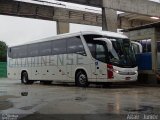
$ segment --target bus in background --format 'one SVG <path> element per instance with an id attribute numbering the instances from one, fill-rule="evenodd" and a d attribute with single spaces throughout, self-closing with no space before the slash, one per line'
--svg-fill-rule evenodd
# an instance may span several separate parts
<path id="1" fill-rule="evenodd" d="M 135 54 L 133 47 L 129 39 L 124 35 L 112 32 L 102 31 L 82 31 L 84 32 L 73 33 L 69 33 L 47 38 L 21 45 L 17 46 L 13 46 L 8 48 L 8 77 L 15 79 L 20 79 L 22 83 L 26 84 L 30 84 L 34 82 L 34 81 L 38 81 L 50 83 L 53 81 L 64 82 L 74 82 L 78 86 L 84 87 L 89 85 L 89 83 L 94 83 L 101 82 L 99 83 L 115 82 L 136 81 L 138 76 Z"/>

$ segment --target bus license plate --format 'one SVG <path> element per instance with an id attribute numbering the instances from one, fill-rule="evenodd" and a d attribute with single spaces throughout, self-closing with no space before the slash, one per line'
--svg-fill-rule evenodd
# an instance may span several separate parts
<path id="1" fill-rule="evenodd" d="M 130 77 L 126 77 L 125 80 L 130 80 L 132 78 Z"/>

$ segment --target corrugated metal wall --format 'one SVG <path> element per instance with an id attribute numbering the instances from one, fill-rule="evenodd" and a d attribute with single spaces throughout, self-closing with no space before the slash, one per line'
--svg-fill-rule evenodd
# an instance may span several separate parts
<path id="1" fill-rule="evenodd" d="M 4 77 L 2 78 L 7 77 L 7 62 L 0 62 L 0 78 L 1 78 Z"/>

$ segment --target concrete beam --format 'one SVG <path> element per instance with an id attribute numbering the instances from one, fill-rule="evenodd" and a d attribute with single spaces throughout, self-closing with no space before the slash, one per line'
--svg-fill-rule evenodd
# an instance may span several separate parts
<path id="1" fill-rule="evenodd" d="M 69 2 L 74 3 L 86 5 L 91 6 L 102 7 L 106 7 L 108 8 L 117 10 L 126 12 L 133 13 L 141 14 L 151 16 L 160 16 L 160 4 L 150 1 L 146 0 L 57 0 L 60 1 Z M 104 1 L 103 5 L 102 2 L 102 1 Z"/>
<path id="2" fill-rule="evenodd" d="M 31 18 L 47 20 L 63 22 L 69 23 L 73 23 L 91 25 L 98 26 L 102 26 L 102 14 L 88 12 L 75 10 L 63 8 L 61 8 L 50 6 L 36 4 L 10 0 L 0 0 L 0 14 L 4 15 L 8 15 L 15 16 Z M 145 24 L 147 22 L 136 20 L 129 21 L 125 16 L 119 16 L 118 19 L 118 28 L 125 28 L 125 29 L 136 26 Z M 110 12 L 107 15 L 108 10 L 104 13 L 106 14 L 104 18 L 103 16 L 104 19 L 107 19 L 107 21 L 103 21 L 104 25 L 106 25 L 110 28 L 108 29 L 112 28 L 108 26 L 113 25 L 116 23 L 116 21 L 114 21 L 115 23 L 113 24 L 109 24 L 109 20 L 110 21 L 112 22 Z M 94 1 L 90 0 L 90 4 L 91 3 Z M 103 27 L 103 29 L 106 30 L 104 27 L 104 26 Z M 111 16 L 114 17 L 114 15 Z M 83 1 L 78 1 L 81 2 Z M 95 0 L 97 1 L 99 0 Z M 105 1 L 107 0 L 103 0 Z"/>
<path id="3" fill-rule="evenodd" d="M 101 26 L 102 24 L 102 16 L 101 14 L 88 12 L 75 10 L 63 8 L 61 8 L 50 6 L 35 4 L 31 3 L 27 3 L 19 1 L 7 0 L 0 0 L 0 14 L 4 15 L 8 15 L 15 16 L 31 18 L 47 20 L 63 22 L 70 23 L 86 24 L 87 25 Z"/>
<path id="4" fill-rule="evenodd" d="M 79 4 L 91 6 L 98 7 L 102 7 L 102 0 L 56 0 L 58 1 L 67 2 Z"/>
<path id="5" fill-rule="evenodd" d="M 103 7 L 106 7 L 112 9 L 126 12 L 133 13 L 141 14 L 151 16 L 155 16 L 159 17 L 160 15 L 160 4 L 150 1 L 146 0 L 103 0 Z"/>

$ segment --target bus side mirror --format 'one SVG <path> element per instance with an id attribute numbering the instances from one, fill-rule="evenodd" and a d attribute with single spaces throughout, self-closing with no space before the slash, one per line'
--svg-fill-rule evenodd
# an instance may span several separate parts
<path id="1" fill-rule="evenodd" d="M 142 53 L 142 45 L 140 43 L 131 41 L 131 43 L 133 47 L 136 51 L 138 53 Z"/>
<path id="2" fill-rule="evenodd" d="M 113 46 L 111 40 L 106 38 L 95 38 L 92 40 L 100 40 L 106 42 L 107 44 L 108 51 L 112 51 Z"/>

